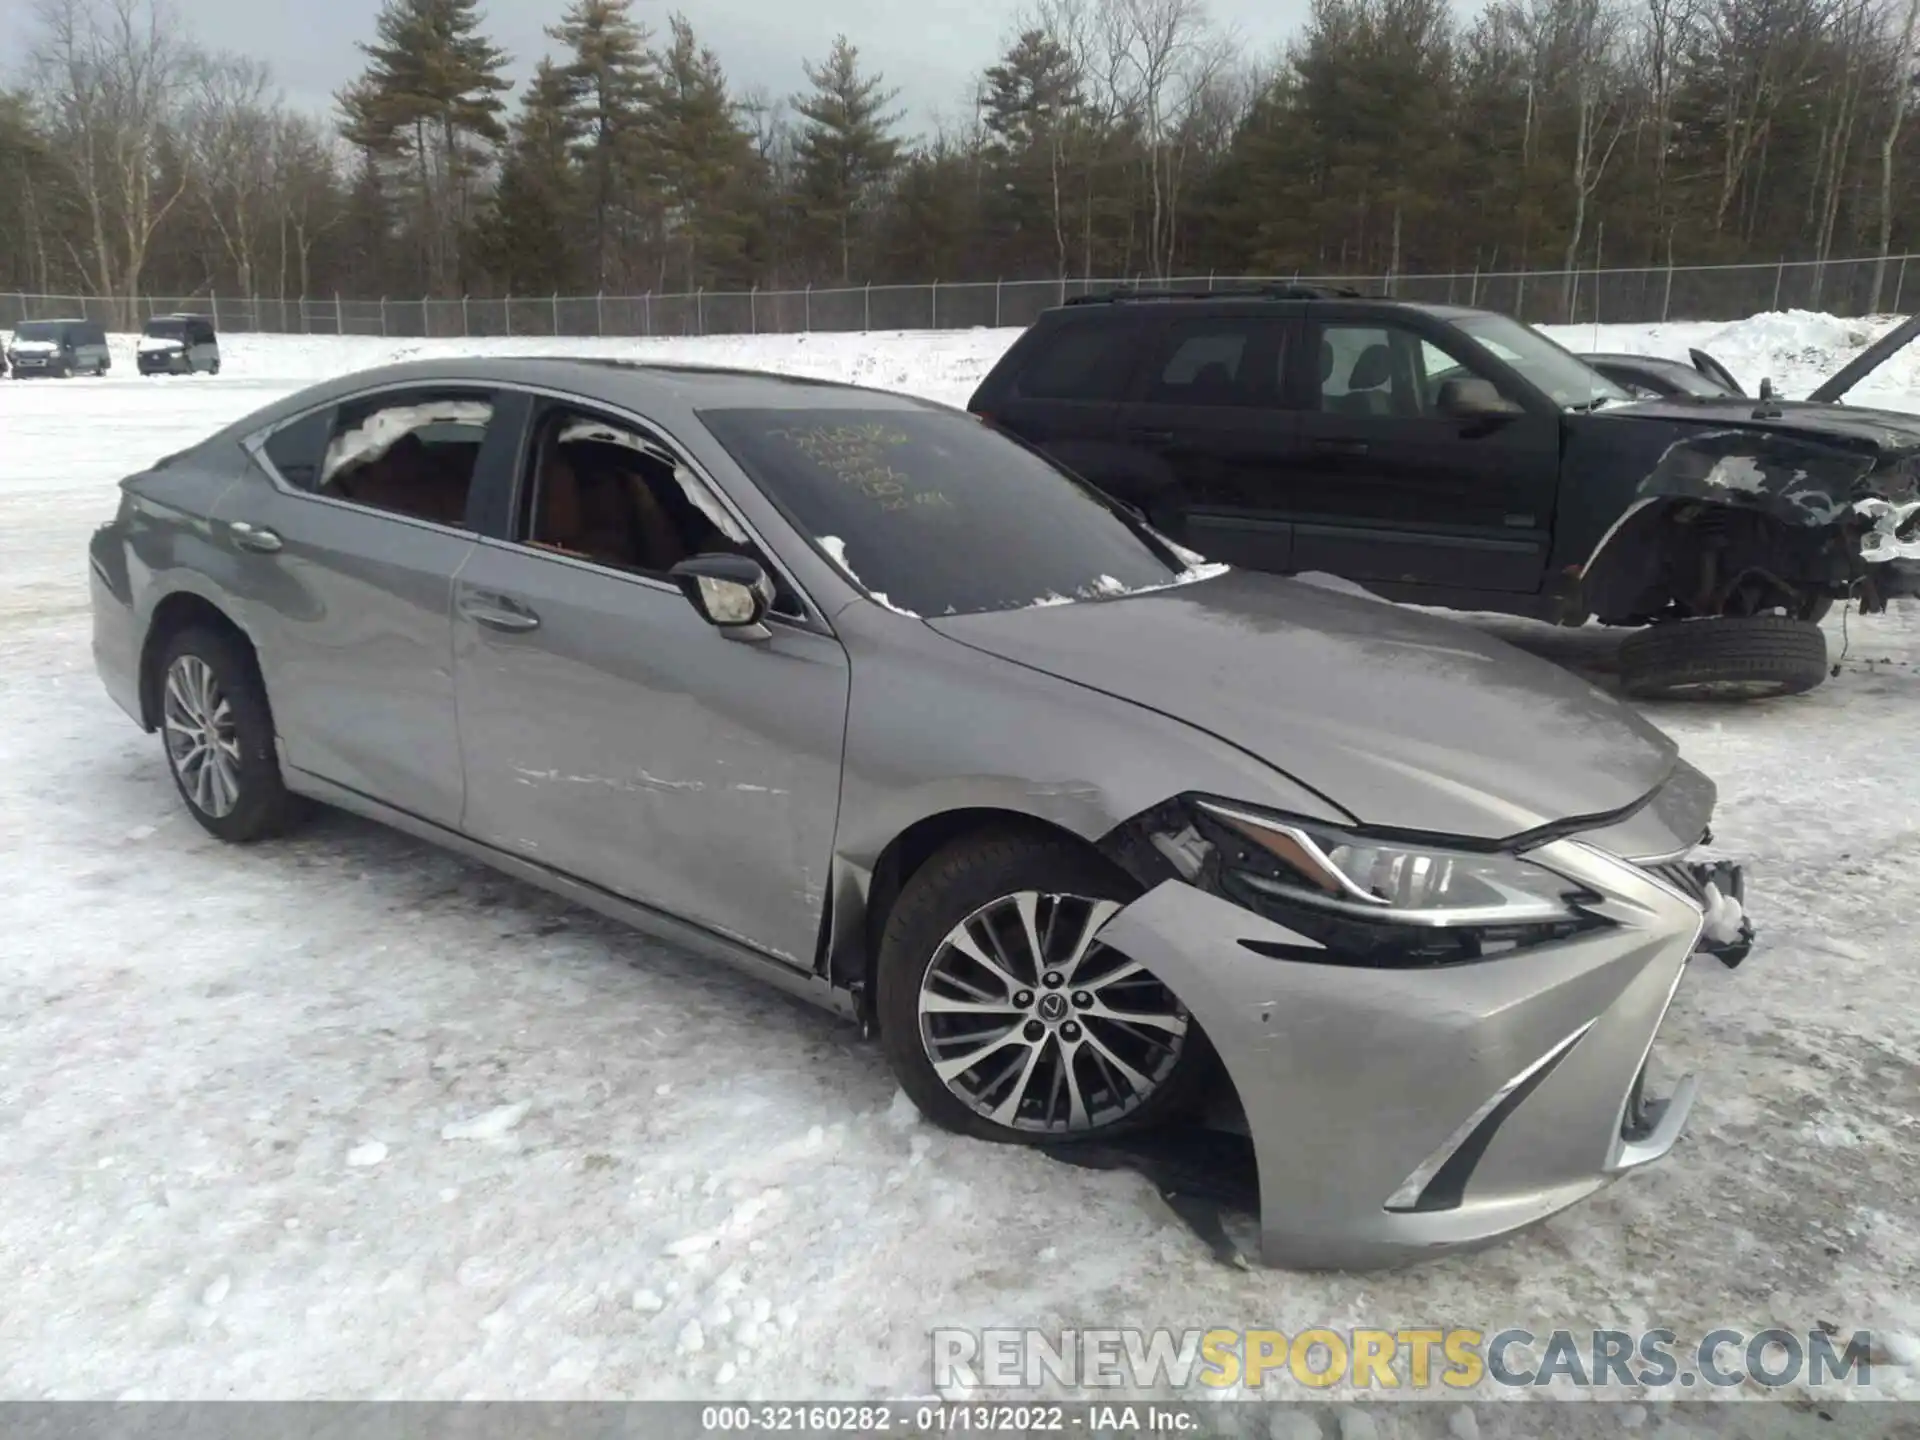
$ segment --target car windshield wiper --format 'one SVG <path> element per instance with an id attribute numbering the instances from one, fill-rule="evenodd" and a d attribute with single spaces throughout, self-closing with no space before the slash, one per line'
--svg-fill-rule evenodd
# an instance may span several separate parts
<path id="1" fill-rule="evenodd" d="M 1587 402 L 1568 405 L 1570 410 L 1585 412 L 1592 412 L 1613 401 L 1615 397 L 1606 395 L 1596 395 Z"/>

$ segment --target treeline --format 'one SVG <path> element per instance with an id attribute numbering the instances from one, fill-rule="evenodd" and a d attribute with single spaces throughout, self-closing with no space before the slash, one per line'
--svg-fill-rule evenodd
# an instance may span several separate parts
<path id="1" fill-rule="evenodd" d="M 1920 243 L 1914 152 L 1915 0 L 1499 0 L 1464 22 L 1441 0 L 1317 0 L 1303 33 L 1279 56 L 1257 60 L 1195 0 L 1039 0 L 980 80 L 969 112 L 921 137 L 905 133 L 899 95 L 846 38 L 804 68 L 802 88 L 787 98 L 740 90 L 683 15 L 652 30 L 626 0 L 557 0 L 548 51 L 517 95 L 478 0 L 388 0 L 329 117 L 289 109 L 259 62 L 203 49 L 164 0 L 40 0 L 30 64 L 0 105 L 0 288 L 46 293 L 461 296 L 665 292 L 890 282 L 1209 273 L 1366 275 L 1886 255 Z"/>

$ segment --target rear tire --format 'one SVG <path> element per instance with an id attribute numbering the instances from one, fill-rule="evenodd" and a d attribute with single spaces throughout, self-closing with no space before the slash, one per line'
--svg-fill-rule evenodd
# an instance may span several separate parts
<path id="1" fill-rule="evenodd" d="M 1069 841 L 1010 831 L 993 831 L 959 839 L 929 859 L 910 879 L 888 918 L 880 946 L 876 1004 L 883 1048 L 903 1089 L 927 1118 L 947 1129 L 992 1141 L 1034 1145 L 1103 1140 L 1162 1124 L 1190 1110 L 1203 1098 L 1217 1063 L 1203 1033 L 1168 989 L 1126 957 L 1089 939 L 1108 916 L 1139 893 L 1125 874 Z M 1041 953 L 1033 958 L 1022 915 L 1032 915 Z M 952 1064 L 977 1056 L 956 1074 Z M 943 1077 L 935 1053 L 949 1066 Z"/>
<path id="2" fill-rule="evenodd" d="M 254 656 L 240 641 L 217 630 L 190 626 L 169 640 L 158 662 L 158 714 L 167 764 L 189 813 L 207 832 L 229 843 L 249 843 L 283 833 L 302 817 L 304 805 L 284 787 L 277 759 L 274 725 Z"/>
<path id="3" fill-rule="evenodd" d="M 1770 698 L 1801 693 L 1817 687 L 1827 678 L 1829 664 L 1824 633 L 1811 621 L 1776 615 L 1721 617 L 1657 624 L 1630 636 L 1621 646 L 1619 658 L 1622 689 L 1635 699 L 1722 702 Z"/>

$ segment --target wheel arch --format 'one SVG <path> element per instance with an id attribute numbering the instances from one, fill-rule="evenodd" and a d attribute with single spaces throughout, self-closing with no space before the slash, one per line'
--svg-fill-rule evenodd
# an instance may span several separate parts
<path id="1" fill-rule="evenodd" d="M 242 645 L 259 673 L 258 649 L 243 627 L 218 605 L 198 592 L 184 589 L 171 592 L 154 605 L 142 642 L 138 665 L 139 694 L 142 726 L 150 732 L 158 726 L 160 687 L 159 662 L 172 638 L 189 628 L 205 627 L 229 636 Z"/>
<path id="2" fill-rule="evenodd" d="M 1791 598 L 1808 605 L 1820 597 L 1845 592 L 1850 583 L 1844 548 L 1836 554 L 1839 529 L 1793 523 L 1761 506 L 1687 496 L 1659 495 L 1639 498 L 1603 536 L 1580 571 L 1580 595 L 1587 612 L 1612 622 L 1651 614 L 1673 601 L 1699 613 L 1723 613 L 1718 608 L 1701 609 L 1720 589 L 1746 575 L 1758 575 Z"/>
<path id="3" fill-rule="evenodd" d="M 970 835 L 1012 831 L 1043 841 L 1061 841 L 1102 859 L 1109 859 L 1095 841 L 1060 823 L 1029 812 L 992 804 L 947 808 L 923 815 L 904 827 L 883 846 L 860 887 L 854 866 L 840 861 L 830 922 L 829 977 L 836 986 L 857 990 L 863 1021 L 878 1026 L 872 1007 L 881 937 L 897 900 L 914 875 L 943 848 Z"/>

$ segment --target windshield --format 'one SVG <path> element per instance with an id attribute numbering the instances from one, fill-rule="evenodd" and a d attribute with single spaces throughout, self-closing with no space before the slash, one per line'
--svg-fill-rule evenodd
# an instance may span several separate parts
<path id="1" fill-rule="evenodd" d="M 44 342 L 60 343 L 67 327 L 65 322 L 27 321 L 20 324 L 15 331 L 15 341 Z"/>
<path id="2" fill-rule="evenodd" d="M 1180 558 L 1151 542 L 1145 533 L 1042 458 L 966 415 L 892 408 L 872 410 L 733 409 L 703 411 L 701 417 L 716 438 L 797 527 L 874 599 L 891 608 L 926 617 L 1020 608 L 1166 586 L 1189 576 Z"/>
<path id="3" fill-rule="evenodd" d="M 186 331 L 185 322 L 179 319 L 157 318 L 149 321 L 144 329 L 147 337 L 178 340 L 184 339 Z"/>
<path id="4" fill-rule="evenodd" d="M 1532 328 L 1504 316 L 1486 314 L 1469 316 L 1455 322 L 1458 328 L 1494 353 L 1564 408 L 1584 408 L 1599 402 L 1623 403 L 1631 398 L 1623 389 Z"/>

